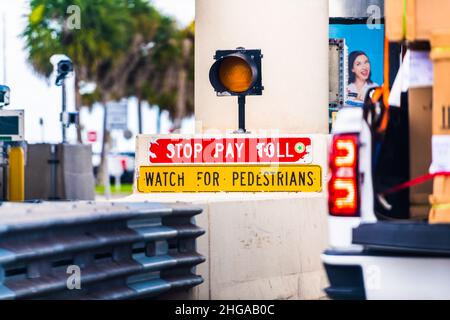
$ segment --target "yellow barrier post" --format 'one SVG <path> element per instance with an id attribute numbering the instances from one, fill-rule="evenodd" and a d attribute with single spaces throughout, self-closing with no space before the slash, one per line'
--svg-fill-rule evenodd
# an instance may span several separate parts
<path id="1" fill-rule="evenodd" d="M 24 161 L 25 163 L 24 154 L 24 149 L 20 146 L 11 146 L 8 153 L 9 163 L 8 186 L 8 201 L 24 201 L 25 197 L 24 186 Z"/>

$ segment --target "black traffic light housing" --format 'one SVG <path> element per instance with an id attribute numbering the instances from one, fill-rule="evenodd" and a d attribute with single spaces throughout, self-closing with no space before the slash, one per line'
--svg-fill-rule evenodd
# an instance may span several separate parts
<path id="1" fill-rule="evenodd" d="M 262 84 L 262 60 L 263 56 L 260 49 L 256 49 L 248 50 L 242 47 L 232 50 L 217 50 L 214 56 L 215 61 L 210 69 L 209 76 L 210 82 L 218 96 L 237 96 L 239 108 L 239 132 L 246 132 L 245 125 L 245 97 L 251 95 L 262 95 L 264 88 Z M 234 90 L 225 84 L 221 75 L 227 75 L 227 71 L 231 71 L 232 75 L 227 81 L 232 84 L 234 80 L 240 81 L 244 80 L 245 85 L 242 90 Z M 238 72 L 234 72 L 233 68 L 239 68 L 250 74 L 243 75 Z"/>
<path id="2" fill-rule="evenodd" d="M 238 48 L 234 50 L 217 50 L 214 58 L 216 61 L 211 67 L 209 75 L 210 81 L 218 96 L 229 96 L 252 95 L 262 95 L 263 88 L 262 81 L 262 63 L 261 63 L 263 56 L 260 50 L 249 50 L 242 48 Z M 244 60 L 252 70 L 252 83 L 249 89 L 243 92 L 234 92 L 226 88 L 221 82 L 219 74 L 220 67 L 224 60 L 231 57 L 235 57 Z"/>

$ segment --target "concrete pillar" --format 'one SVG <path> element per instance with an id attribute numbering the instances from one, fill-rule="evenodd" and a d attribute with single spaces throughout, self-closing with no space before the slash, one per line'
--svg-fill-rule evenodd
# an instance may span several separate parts
<path id="1" fill-rule="evenodd" d="M 234 49 L 241 46 L 250 49 L 261 49 L 264 56 L 262 64 L 262 76 L 265 89 L 262 96 L 251 96 L 247 98 L 247 128 L 253 133 L 306 134 L 313 138 L 313 163 L 322 166 L 324 192 L 308 194 L 297 193 L 231 194 L 194 194 L 158 195 L 158 201 L 170 200 L 186 201 L 203 207 L 205 212 L 197 218 L 197 223 L 207 231 L 206 236 L 199 238 L 199 251 L 207 257 L 207 262 L 197 268 L 205 279 L 205 283 L 194 290 L 193 299 L 314 299 L 322 297 L 326 279 L 319 256 L 327 244 L 326 209 L 326 191 L 328 124 L 328 0 L 196 0 L 196 11 L 195 115 L 197 122 L 196 133 L 234 131 L 237 127 L 237 97 L 217 97 L 209 81 L 209 70 L 216 50 Z M 148 196 L 136 194 L 135 199 L 148 199 Z"/>
<path id="2" fill-rule="evenodd" d="M 328 0 L 196 0 L 196 26 L 195 109 L 197 134 L 210 130 L 231 131 L 237 129 L 237 97 L 217 97 L 209 82 L 209 69 L 212 64 L 215 51 L 219 49 L 234 49 L 240 46 L 250 49 L 261 49 L 263 54 L 263 84 L 265 88 L 262 96 L 247 97 L 247 127 L 253 133 L 270 130 L 282 133 L 297 133 L 320 134 L 328 133 Z"/>
<path id="3" fill-rule="evenodd" d="M 213 57 L 217 49 L 234 49 L 241 46 L 251 49 L 261 49 L 264 56 L 262 65 L 264 92 L 262 96 L 251 96 L 247 98 L 247 128 L 254 134 L 302 134 L 310 136 L 313 142 L 313 164 L 322 166 L 323 193 L 211 193 L 155 194 L 136 193 L 123 201 L 187 202 L 203 208 L 203 213 L 197 217 L 197 224 L 206 230 L 206 234 L 198 239 L 198 251 L 206 257 L 206 262 L 198 266 L 197 271 L 206 280 L 203 284 L 188 292 L 188 297 L 194 299 L 315 299 L 323 297 L 326 280 L 320 257 L 327 244 L 327 203 L 326 198 L 328 125 L 328 0 L 196 0 L 196 22 L 195 111 L 197 123 L 197 133 L 215 132 L 224 133 L 237 129 L 237 97 L 217 97 L 209 82 L 209 70 L 214 61 Z M 138 136 L 136 158 L 138 167 L 148 165 L 148 139 L 159 137 Z"/>

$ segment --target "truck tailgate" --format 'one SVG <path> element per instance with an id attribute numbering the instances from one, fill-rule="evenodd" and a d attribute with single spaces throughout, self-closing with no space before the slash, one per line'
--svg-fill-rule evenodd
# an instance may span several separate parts
<path id="1" fill-rule="evenodd" d="M 371 224 L 362 224 L 353 230 L 353 244 L 363 245 L 366 250 L 371 251 L 391 252 L 396 254 L 435 255 L 445 256 L 450 254 L 450 224 L 429 224 L 425 222 L 396 221 L 394 222 L 379 222 Z"/>

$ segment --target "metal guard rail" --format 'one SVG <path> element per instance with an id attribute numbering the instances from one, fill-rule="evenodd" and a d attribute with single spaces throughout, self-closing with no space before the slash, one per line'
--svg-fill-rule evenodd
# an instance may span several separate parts
<path id="1" fill-rule="evenodd" d="M 3 203 L 0 207 L 0 299 L 118 299 L 153 298 L 177 289 L 187 289 L 202 283 L 203 279 L 195 273 L 195 266 L 205 261 L 204 257 L 196 252 L 196 238 L 204 234 L 204 230 L 195 225 L 193 217 L 203 210 L 185 205 L 166 205 L 151 203 L 129 203 L 59 202 L 57 203 L 21 204 Z M 77 274 L 72 272 L 73 265 L 79 272 L 79 286 L 75 288 L 69 285 L 69 281 L 76 281 Z"/>

